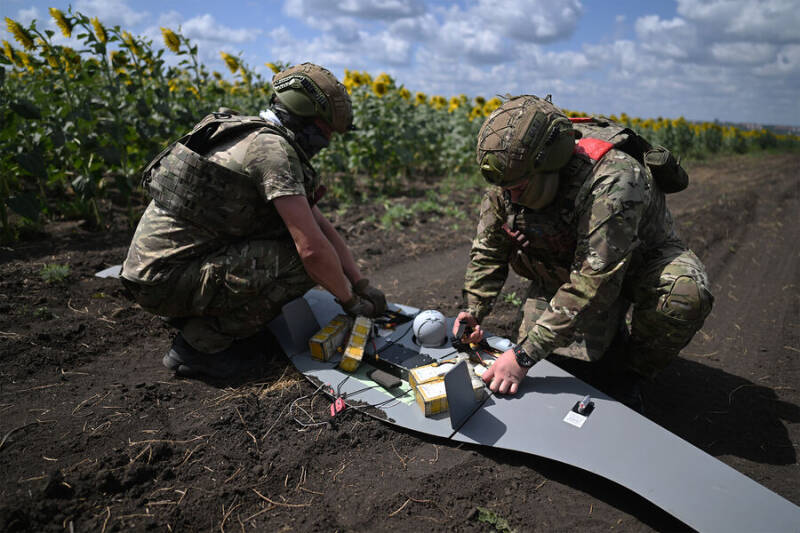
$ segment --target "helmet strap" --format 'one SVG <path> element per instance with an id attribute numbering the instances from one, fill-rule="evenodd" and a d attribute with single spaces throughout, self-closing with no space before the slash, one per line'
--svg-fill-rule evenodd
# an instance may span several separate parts
<path id="1" fill-rule="evenodd" d="M 271 102 L 270 108 L 279 118 L 283 126 L 290 130 L 295 135 L 295 140 L 305 153 L 309 160 L 321 150 L 329 145 L 330 140 L 315 122 L 316 120 L 298 116 L 292 113 L 282 104 L 277 99 Z"/>

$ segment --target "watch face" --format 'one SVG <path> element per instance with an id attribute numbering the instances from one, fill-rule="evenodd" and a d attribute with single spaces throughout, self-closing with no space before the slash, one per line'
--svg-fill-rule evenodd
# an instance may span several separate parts
<path id="1" fill-rule="evenodd" d="M 516 358 L 517 363 L 522 367 L 526 368 L 530 368 L 534 363 L 533 359 L 523 350 L 521 346 L 515 346 L 513 350 Z"/>

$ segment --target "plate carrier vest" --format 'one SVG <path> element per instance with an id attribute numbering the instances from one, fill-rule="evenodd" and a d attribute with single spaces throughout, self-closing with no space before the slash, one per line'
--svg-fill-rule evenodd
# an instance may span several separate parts
<path id="1" fill-rule="evenodd" d="M 187 134 L 172 143 L 150 162 L 142 172 L 142 185 L 158 205 L 171 213 L 216 233 L 222 232 L 232 236 L 243 236 L 252 232 L 255 223 L 269 206 L 255 194 L 253 180 L 247 175 L 225 167 L 200 154 L 225 141 L 256 129 L 262 129 L 283 137 L 298 154 L 307 178 L 316 186 L 317 176 L 306 154 L 294 140 L 290 130 L 259 117 L 238 115 L 218 112 L 207 115 Z M 320 198 L 316 195 L 308 198 L 312 206 Z M 226 198 L 224 205 L 220 202 L 220 198 Z"/>

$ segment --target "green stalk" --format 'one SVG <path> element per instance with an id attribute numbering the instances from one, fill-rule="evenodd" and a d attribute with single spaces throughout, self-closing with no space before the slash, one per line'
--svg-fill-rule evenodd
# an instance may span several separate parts
<path id="1" fill-rule="evenodd" d="M 13 233 L 8 221 L 8 215 L 6 205 L 6 201 L 9 197 L 10 193 L 6 180 L 5 173 L 0 173 L 0 220 L 2 223 L 2 233 L 3 235 L 2 242 L 10 242 L 13 237 Z"/>
<path id="2" fill-rule="evenodd" d="M 67 76 L 66 77 L 66 72 L 60 60 L 58 62 L 58 72 L 64 86 L 65 92 L 67 96 L 67 100 L 71 108 L 74 109 L 78 101 L 75 99 L 71 90 L 71 86 Z M 52 51 L 52 46 L 48 38 L 37 29 L 32 29 L 42 40 L 45 44 L 48 52 Z"/>

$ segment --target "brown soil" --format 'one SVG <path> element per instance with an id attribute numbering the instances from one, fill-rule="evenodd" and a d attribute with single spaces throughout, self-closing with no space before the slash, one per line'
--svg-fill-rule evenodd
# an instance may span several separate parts
<path id="1" fill-rule="evenodd" d="M 265 345 L 268 359 L 262 372 L 245 383 L 211 383 L 174 378 L 160 363 L 175 331 L 129 302 L 116 280 L 94 278 L 94 272 L 122 261 L 131 234 L 128 229 L 89 234 L 75 224 L 63 223 L 49 228 L 47 239 L 1 248 L 0 255 L 0 531 L 56 531 L 185 530 L 256 531 L 503 530 L 504 523 L 488 524 L 493 517 L 520 531 L 682 530 L 687 527 L 632 492 L 578 469 L 527 455 L 464 445 L 401 430 L 353 411 L 336 424 L 304 431 L 287 413 L 287 405 L 315 389 L 296 373 L 272 342 Z M 731 157 L 693 165 L 691 188 L 669 198 L 683 235 L 708 266 L 717 302 L 706 326 L 672 366 L 644 388 L 647 417 L 795 503 L 800 504 L 797 449 L 800 438 L 800 252 L 798 154 Z M 387 232 L 371 222 L 383 207 L 367 206 L 334 217 L 370 276 L 394 301 L 456 313 L 478 192 L 473 190 L 456 199 L 470 213 L 466 219 L 418 219 Z M 486 327 L 496 333 L 512 335 L 516 299 L 524 285 L 514 277 Z M 45 283 L 40 273 L 45 263 L 71 266 L 66 281 Z M 325 420 L 326 400 L 320 396 L 300 403 L 319 420 Z"/>

